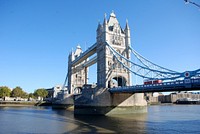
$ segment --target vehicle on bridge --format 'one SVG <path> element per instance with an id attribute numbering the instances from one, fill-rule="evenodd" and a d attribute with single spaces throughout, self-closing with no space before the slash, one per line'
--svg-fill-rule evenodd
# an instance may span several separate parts
<path id="1" fill-rule="evenodd" d="M 163 81 L 158 79 L 156 80 L 145 79 L 144 81 L 144 85 L 154 84 L 158 84 L 163 82 Z"/>

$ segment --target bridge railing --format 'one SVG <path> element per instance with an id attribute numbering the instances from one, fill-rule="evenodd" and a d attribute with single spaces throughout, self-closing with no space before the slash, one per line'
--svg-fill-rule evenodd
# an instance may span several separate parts
<path id="1" fill-rule="evenodd" d="M 200 78 L 196 79 L 189 79 L 189 82 L 188 79 L 169 82 L 160 83 L 156 84 L 137 85 L 131 86 L 117 87 L 111 88 L 108 90 L 112 93 L 117 92 L 115 93 L 120 92 L 149 92 L 158 91 L 162 92 L 167 91 L 174 91 L 184 89 L 184 91 L 188 89 L 189 90 L 193 90 L 191 89 L 195 88 L 195 90 L 200 87 Z"/>

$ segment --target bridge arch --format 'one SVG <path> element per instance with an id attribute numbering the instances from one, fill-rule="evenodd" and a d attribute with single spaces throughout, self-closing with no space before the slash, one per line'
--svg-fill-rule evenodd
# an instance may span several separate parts
<path id="1" fill-rule="evenodd" d="M 127 86 L 127 81 L 125 77 L 121 76 L 114 76 L 116 77 L 112 77 L 108 83 L 108 88 L 116 87 L 120 87 Z"/>
<path id="2" fill-rule="evenodd" d="M 80 94 L 82 91 L 82 87 L 75 87 L 74 90 L 74 94 Z"/>

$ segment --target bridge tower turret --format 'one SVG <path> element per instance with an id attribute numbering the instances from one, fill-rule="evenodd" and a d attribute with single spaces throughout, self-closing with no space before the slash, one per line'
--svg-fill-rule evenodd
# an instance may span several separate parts
<path id="1" fill-rule="evenodd" d="M 97 30 L 97 83 L 99 87 L 107 88 L 115 86 L 129 86 L 131 83 L 130 72 L 121 66 L 117 61 L 110 50 L 107 45 L 108 44 L 114 48 L 115 50 L 128 59 L 130 59 L 130 52 L 128 48 L 130 44 L 130 29 L 127 22 L 124 31 L 121 27 L 118 21 L 114 12 L 113 11 L 110 15 L 108 21 L 105 14 L 103 25 L 99 24 Z"/>
<path id="2" fill-rule="evenodd" d="M 127 68 L 130 68 L 130 65 L 126 59 L 132 60 L 131 59 L 129 46 L 130 47 L 131 42 L 130 33 L 130 29 L 127 21 L 125 28 L 122 29 L 113 11 L 107 21 L 106 14 L 104 18 L 103 24 L 99 23 L 96 32 L 97 34 L 96 39 L 96 43 L 85 52 L 84 52 L 80 58 L 77 58 L 78 61 L 74 65 L 78 64 L 91 55 L 95 53 L 94 59 L 97 64 L 97 86 L 95 87 L 87 86 L 83 87 L 82 93 L 78 95 L 75 95 L 74 100 L 74 114 L 102 114 L 107 115 L 111 114 L 142 113 L 147 111 L 146 106 L 147 104 L 143 97 L 145 95 L 136 93 L 137 94 L 129 93 L 110 93 L 108 89 L 109 88 L 120 86 L 131 86 L 131 75 Z M 126 67 L 122 66 L 125 65 Z"/>
<path id="3" fill-rule="evenodd" d="M 127 47 L 131 45 L 130 33 L 130 29 L 128 24 L 128 20 L 126 20 L 126 25 L 124 30 L 125 34 L 125 43 L 127 46 Z"/>
<path id="4" fill-rule="evenodd" d="M 88 69 L 87 68 L 83 68 L 82 65 L 85 61 L 82 62 L 77 65 L 73 66 L 72 65 L 71 63 L 78 57 L 79 57 L 82 52 L 82 50 L 80 46 L 81 45 L 77 45 L 77 47 L 74 53 L 73 50 L 70 55 L 69 53 L 68 62 L 68 86 L 69 94 L 72 94 L 76 91 L 74 91 L 77 87 L 77 91 L 76 92 L 78 91 L 79 93 L 80 88 L 85 84 L 87 83 L 87 73 Z"/>
<path id="5" fill-rule="evenodd" d="M 128 49 L 130 45 L 131 47 L 131 39 L 130 35 L 131 37 L 130 33 L 130 29 L 128 24 L 128 20 L 126 20 L 126 25 L 124 30 L 125 34 L 125 43 L 127 51 L 126 49 L 127 57 L 127 59 L 131 59 L 131 51 L 132 50 Z M 131 74 L 129 73 L 128 75 L 130 76 L 128 76 L 130 80 L 131 80 Z M 128 63 L 127 63 L 129 67 L 132 66 Z M 131 81 L 130 81 L 129 85 L 132 85 Z"/>

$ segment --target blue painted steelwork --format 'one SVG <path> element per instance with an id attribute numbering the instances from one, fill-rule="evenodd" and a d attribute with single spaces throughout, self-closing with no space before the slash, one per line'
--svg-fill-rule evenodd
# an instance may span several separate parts
<path id="1" fill-rule="evenodd" d="M 176 81 L 171 82 L 167 82 L 156 84 L 141 85 L 129 86 L 119 87 L 111 88 L 108 90 L 112 93 L 137 93 L 154 92 L 163 92 L 168 91 L 166 92 L 175 91 L 185 91 L 196 90 L 200 90 L 200 78 L 195 78 L 197 79 L 188 79 Z"/>
<path id="2" fill-rule="evenodd" d="M 153 63 L 147 59 L 145 58 L 137 52 L 130 46 L 129 47 L 129 48 L 134 55 L 142 64 L 148 68 L 154 69 L 157 70 L 161 70 L 165 72 L 170 72 L 179 73 L 181 72 L 174 71 L 160 66 L 154 63 Z"/>
<path id="3" fill-rule="evenodd" d="M 139 62 L 140 63 L 137 63 L 133 62 L 122 55 L 118 52 L 111 46 L 107 43 L 106 44 L 107 46 L 112 53 L 114 57 L 120 65 L 132 73 L 140 77 L 149 79 L 150 80 L 159 80 L 166 81 L 164 80 L 173 81 L 171 82 L 165 82 L 156 84 L 140 85 L 124 87 L 122 87 L 111 88 L 108 90 L 112 93 L 119 92 L 130 92 L 134 93 L 139 92 L 147 92 L 162 91 L 160 92 L 167 91 L 172 91 L 195 90 L 199 90 L 200 86 L 200 69 L 194 70 L 196 71 L 191 71 L 179 72 L 168 69 L 160 66 L 148 60 L 142 56 L 129 46 L 129 49 Z M 74 66 L 87 58 L 95 53 L 96 51 L 97 44 L 95 43 L 71 63 Z M 67 76 L 64 83 L 65 86 L 67 80 Z M 186 82 L 189 81 L 188 83 Z"/>
<path id="4" fill-rule="evenodd" d="M 132 73 L 140 77 L 155 80 L 172 80 L 188 78 L 192 78 L 199 77 L 200 75 L 200 69 L 193 71 L 187 71 L 180 73 L 160 66 L 155 64 L 150 61 L 146 59 L 140 55 L 134 50 L 130 47 L 129 48 L 130 50 L 138 60 L 142 64 L 137 64 L 126 58 L 118 52 L 111 46 L 107 43 L 106 43 L 111 52 L 118 62 L 119 63 L 126 69 Z"/>

